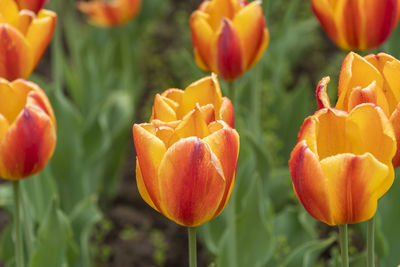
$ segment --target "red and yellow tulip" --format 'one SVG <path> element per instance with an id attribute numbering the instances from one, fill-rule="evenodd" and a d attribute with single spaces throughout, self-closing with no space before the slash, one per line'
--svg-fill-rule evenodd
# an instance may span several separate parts
<path id="1" fill-rule="evenodd" d="M 141 5 L 141 0 L 114 0 L 110 1 L 102 0 L 94 0 L 87 2 L 82 2 L 84 1 L 78 3 L 78 9 L 89 17 L 89 22 L 97 26 L 104 27 L 109 27 L 116 26 L 124 24 L 134 18 L 138 13 L 140 9 Z"/>
<path id="2" fill-rule="evenodd" d="M 25 9 L 30 10 L 36 13 L 37 13 L 40 11 L 47 1 L 48 0 L 16 0 L 17 3 L 20 9 Z"/>
<path id="3" fill-rule="evenodd" d="M 53 111 L 49 101 L 44 92 L 34 83 L 24 80 L 19 79 L 12 82 L 0 78 L 0 177 L 9 180 L 17 180 L 31 176 L 41 171 L 52 155 L 54 151 L 56 142 L 56 123 Z"/>
<path id="4" fill-rule="evenodd" d="M 20 78 L 27 78 L 39 62 L 52 37 L 55 28 L 57 15 L 53 12 L 48 10 L 40 10 L 38 14 L 28 10 L 20 10 L 17 5 L 13 0 L 0 0 L 0 77 L 9 80 L 14 80 Z"/>
<path id="5" fill-rule="evenodd" d="M 312 8 L 314 13 L 320 22 L 325 31 L 336 44 L 343 50 L 368 50 L 379 46 L 387 39 L 396 26 L 400 16 L 400 2 L 397 0 L 370 0 L 366 1 L 362 0 L 312 0 Z"/>
<path id="6" fill-rule="evenodd" d="M 335 108 L 349 112 L 357 105 L 361 103 L 371 103 L 379 105 L 383 110 L 392 123 L 395 133 L 397 141 L 400 145 L 400 61 L 385 53 L 373 54 L 364 57 L 352 52 L 347 55 L 344 61 L 342 67 L 339 80 L 338 100 Z M 329 81 L 329 77 L 325 77 L 318 85 L 316 94 L 318 103 L 320 108 L 330 107 L 330 103 L 326 92 Z M 400 148 L 393 160 L 393 166 L 400 167 Z"/>
<path id="7" fill-rule="evenodd" d="M 262 9 L 259 1 L 248 2 L 239 0 L 205 0 L 195 12 L 191 16 L 190 23 L 195 59 L 199 67 L 206 71 L 218 73 L 223 79 L 229 81 L 234 80 L 242 75 L 247 70 L 254 66 L 262 56 L 269 43 L 269 33 L 265 25 L 265 20 Z"/>
<path id="8" fill-rule="evenodd" d="M 374 216 L 377 206 L 377 200 L 384 195 L 391 186 L 394 180 L 394 170 L 392 164 L 392 159 L 396 150 L 396 139 L 390 122 L 380 107 L 370 103 L 365 103 L 357 106 L 348 113 L 334 108 L 323 108 L 305 120 L 298 135 L 298 142 L 291 154 L 289 165 L 294 188 L 296 195 L 307 211 L 316 219 L 330 225 L 347 224 L 356 223 L 368 220 Z"/>
<path id="9" fill-rule="evenodd" d="M 137 124 L 133 125 L 133 134 L 137 157 L 136 179 L 140 194 L 148 204 L 163 215 L 179 224 L 186 226 L 197 226 L 205 223 L 218 215 L 226 206 L 233 188 L 237 164 L 239 148 L 239 137 L 236 131 L 232 128 L 234 115 L 231 102 L 226 98 L 222 98 L 217 78 L 213 75 L 202 79 L 192 84 L 184 90 L 170 89 L 161 94 L 157 94 L 154 99 L 153 114 L 150 123 Z"/>

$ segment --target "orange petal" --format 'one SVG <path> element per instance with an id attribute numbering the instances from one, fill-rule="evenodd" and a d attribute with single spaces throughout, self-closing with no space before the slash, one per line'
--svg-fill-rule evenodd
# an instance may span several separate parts
<path id="1" fill-rule="evenodd" d="M 15 27 L 18 26 L 19 14 L 19 9 L 15 1 L 11 0 L 3 0 L 1 1 L 0 2 L 0 15 L 2 15 L 3 16 L 6 23 L 10 25 Z"/>
<path id="2" fill-rule="evenodd" d="M 3 137 L 7 131 L 9 127 L 9 123 L 7 119 L 1 114 L 1 111 L 0 114 L 0 144 Z"/>
<path id="3" fill-rule="evenodd" d="M 361 1 L 345 0 L 338 3 L 335 12 L 338 28 L 343 38 L 343 42 L 338 44 L 342 49 L 349 50 L 353 49 L 364 50 L 366 49 L 366 40 L 364 32 L 363 18 L 363 10 L 361 5 Z"/>
<path id="4" fill-rule="evenodd" d="M 211 150 L 216 156 L 219 160 L 222 166 L 223 173 L 226 181 L 226 186 L 223 198 L 221 204 L 215 214 L 219 214 L 225 207 L 228 201 L 233 188 L 237 166 L 237 162 L 239 153 L 239 148 L 240 142 L 238 133 L 233 129 L 228 126 L 217 131 L 203 139 L 203 141 L 210 145 Z"/>
<path id="5" fill-rule="evenodd" d="M 12 27 L 6 24 L 0 24 L 0 77 L 4 78 L 8 80 L 14 80 L 18 78 L 24 78 L 28 77 L 32 70 L 32 57 L 30 51 L 30 46 L 26 41 L 24 37 L 19 31 Z"/>
<path id="6" fill-rule="evenodd" d="M 193 13 L 190 18 L 190 23 L 192 42 L 195 49 L 195 55 L 197 52 L 198 60 L 198 65 L 203 69 L 207 71 L 211 71 L 214 65 L 213 63 L 215 55 L 213 55 L 213 51 L 210 46 L 211 45 L 211 41 L 214 37 L 214 32 L 211 27 L 207 20 L 209 19 L 209 15 L 203 12 L 198 10 Z"/>
<path id="7" fill-rule="evenodd" d="M 168 98 L 162 96 L 158 94 L 157 93 L 154 100 L 153 109 L 153 119 L 157 119 L 159 120 L 168 122 L 177 120 L 177 117 L 175 111 L 168 102 Z"/>
<path id="8" fill-rule="evenodd" d="M 261 58 L 263 55 L 265 51 L 268 46 L 270 38 L 268 29 L 266 28 L 264 29 L 263 38 L 261 44 L 258 49 L 258 51 L 256 55 L 250 64 L 249 64 L 247 68 L 249 69 L 253 67 Z"/>
<path id="9" fill-rule="evenodd" d="M 359 87 L 364 88 L 371 84 L 374 81 L 376 81 L 376 86 L 383 89 L 383 83 L 384 81 L 382 76 L 376 68 L 362 57 L 355 53 L 351 52 L 345 57 L 343 63 L 339 79 L 338 100 L 336 108 L 347 111 L 348 107 L 348 103 L 349 97 L 353 88 Z"/>
<path id="10" fill-rule="evenodd" d="M 181 105 L 184 91 L 183 90 L 174 88 L 170 88 L 162 93 L 161 95 L 168 98 L 172 100 L 179 105 Z"/>
<path id="11" fill-rule="evenodd" d="M 239 11 L 235 16 L 233 20 L 233 24 L 239 36 L 241 43 L 243 64 L 243 68 L 246 69 L 250 66 L 257 55 L 260 48 L 262 44 L 264 39 L 265 19 L 263 15 L 262 8 L 259 2 L 256 1 L 249 4 Z"/>
<path id="12" fill-rule="evenodd" d="M 389 120 L 380 107 L 370 104 L 362 104 L 352 110 L 346 122 L 346 133 L 352 146 L 352 153 L 354 154 L 361 155 L 369 152 L 378 160 L 386 164 L 390 163 L 396 151 L 396 141 L 392 126 Z"/>
<path id="13" fill-rule="evenodd" d="M 218 34 L 217 45 L 217 63 L 218 71 L 221 76 L 224 80 L 231 81 L 237 78 L 243 74 L 243 67 L 242 50 L 240 38 L 238 33 L 235 29 L 231 21 L 223 17 L 222 22 L 222 26 Z"/>
<path id="14" fill-rule="evenodd" d="M 155 136 L 155 129 L 146 130 L 143 124 L 135 124 L 133 127 L 133 135 L 137 156 L 141 171 L 143 181 L 148 193 L 156 208 L 159 210 L 160 201 L 160 197 L 158 177 L 158 170 L 161 162 L 166 152 L 166 148 L 163 142 Z"/>
<path id="15" fill-rule="evenodd" d="M 395 134 L 397 142 L 397 151 L 395 156 L 392 161 L 393 163 L 394 168 L 396 168 L 400 166 L 400 148 L 399 150 L 400 144 L 400 102 L 399 104 L 392 114 L 390 118 L 390 121 L 393 127 Z"/>
<path id="16" fill-rule="evenodd" d="M 311 152 L 311 150 L 307 148 L 305 141 L 301 141 L 296 145 L 291 154 L 291 157 L 289 161 L 289 167 L 292 179 L 294 189 L 298 198 L 310 215 L 318 220 L 329 224 L 333 224 L 331 213 L 330 201 L 328 193 L 328 184 L 319 162 L 315 154 Z"/>
<path id="17" fill-rule="evenodd" d="M 17 3 L 20 9 L 25 9 L 30 10 L 36 13 L 38 13 L 41 8 L 42 10 L 42 8 L 46 2 L 46 0 L 16 0 Z"/>
<path id="18" fill-rule="evenodd" d="M 226 97 L 223 97 L 221 107 L 219 113 L 219 118 L 226 122 L 230 127 L 234 128 L 235 126 L 235 119 L 234 108 L 232 103 L 230 99 Z"/>
<path id="19" fill-rule="evenodd" d="M 1 141 L 0 146 L 0 177 L 11 180 L 18 180 L 35 174 L 41 171 L 54 152 L 56 140 L 56 132 L 52 122 L 48 116 L 43 111 L 32 108 L 24 108 L 12 126 L 8 130 Z"/>
<path id="20" fill-rule="evenodd" d="M 183 94 L 181 108 L 180 116 L 177 117 L 181 118 L 184 117 L 187 113 L 194 109 L 197 104 L 203 106 L 209 104 L 213 104 L 215 111 L 219 111 L 221 104 L 221 97 L 222 99 L 221 91 L 217 77 L 215 75 L 211 75 L 201 79 L 193 83 L 186 88 Z M 218 117 L 219 113 L 215 115 Z"/>
<path id="21" fill-rule="evenodd" d="M 339 43 L 340 39 L 337 27 L 334 16 L 334 12 L 333 8 L 329 2 L 328 0 L 312 0 L 312 8 L 313 12 L 317 18 L 320 22 L 325 31 L 328 35 L 335 43 Z"/>
<path id="22" fill-rule="evenodd" d="M 328 194 L 331 204 L 332 220 L 329 225 L 357 223 L 368 220 L 374 216 L 377 205 L 377 200 L 389 189 L 393 182 L 394 178 L 394 173 L 393 168 L 386 165 L 380 162 L 369 153 L 359 156 L 351 154 L 343 154 L 327 158 L 321 161 L 321 166 L 328 183 Z"/>
<path id="23" fill-rule="evenodd" d="M 41 10 L 38 14 L 36 18 L 31 24 L 26 35 L 26 39 L 27 39 L 31 46 L 31 50 L 33 55 L 33 69 L 38 64 L 43 54 L 50 42 L 52 38 L 55 28 L 57 19 L 57 15 L 53 12 L 48 10 Z"/>
<path id="24" fill-rule="evenodd" d="M 12 124 L 24 107 L 26 103 L 26 98 L 28 91 L 22 90 L 16 90 L 9 81 L 2 80 L 0 83 L 0 112 L 9 123 Z"/>
<path id="25" fill-rule="evenodd" d="M 377 88 L 376 83 L 374 80 L 370 85 L 365 88 L 358 87 L 354 88 L 349 97 L 349 103 L 348 110 L 351 110 L 358 105 L 364 103 L 372 103 L 378 105 L 383 109 L 386 114 L 390 114 L 389 111 L 389 107 L 385 96 L 381 88 Z"/>
<path id="26" fill-rule="evenodd" d="M 366 44 L 365 48 L 368 49 L 374 48 L 382 44 L 389 36 L 395 27 L 397 23 L 398 10 L 400 3 L 398 0 L 388 0 L 384 1 L 363 1 L 364 5 L 363 10 L 363 14 L 365 17 L 365 26 Z"/>
<path id="27" fill-rule="evenodd" d="M 139 192 L 144 201 L 154 209 L 158 211 L 158 210 L 151 199 L 151 198 L 147 190 L 144 182 L 143 179 L 139 163 L 137 158 L 136 160 L 136 179 Z"/>
<path id="28" fill-rule="evenodd" d="M 211 26 L 214 30 L 215 31 L 220 27 L 221 21 L 221 20 L 225 18 L 229 19 L 233 19 L 238 1 L 236 0 L 212 0 L 207 10 L 210 15 L 209 22 Z"/>
<path id="29" fill-rule="evenodd" d="M 220 204 L 225 191 L 225 180 L 220 162 L 205 143 L 196 137 L 190 137 L 179 141 L 169 148 L 160 166 L 159 175 L 162 209 L 163 214 L 170 218 L 179 224 L 193 227 L 203 224 L 216 216 L 216 212 Z"/>
<path id="30" fill-rule="evenodd" d="M 327 93 L 327 86 L 330 80 L 330 77 L 324 77 L 318 84 L 316 91 L 316 96 L 319 109 L 325 108 L 329 108 L 331 107 L 329 97 Z"/>

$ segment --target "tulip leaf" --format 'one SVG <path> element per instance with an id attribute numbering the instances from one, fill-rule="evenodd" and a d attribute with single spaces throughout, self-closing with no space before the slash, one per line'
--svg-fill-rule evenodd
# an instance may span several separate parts
<path id="1" fill-rule="evenodd" d="M 64 214 L 58 207 L 57 201 L 53 200 L 48 212 L 42 222 L 39 226 L 37 238 L 37 245 L 29 264 L 30 267 L 57 266 L 61 266 L 67 261 L 67 255 L 68 245 L 70 242 L 72 236 L 72 230 L 67 218 Z"/>

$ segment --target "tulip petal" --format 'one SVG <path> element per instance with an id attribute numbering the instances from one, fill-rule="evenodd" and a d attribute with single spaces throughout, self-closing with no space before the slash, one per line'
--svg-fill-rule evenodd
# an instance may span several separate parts
<path id="1" fill-rule="evenodd" d="M 374 81 L 376 81 L 376 86 L 383 89 L 383 78 L 377 69 L 371 64 L 362 57 L 355 53 L 351 52 L 346 57 L 343 63 L 339 79 L 339 87 L 338 92 L 339 98 L 337 103 L 336 108 L 347 111 L 348 107 L 348 100 L 350 95 L 353 88 L 358 87 L 364 88 L 371 84 Z"/>
<path id="2" fill-rule="evenodd" d="M 0 14 L 5 18 L 5 22 L 6 20 L 8 25 L 9 24 L 13 26 L 17 26 L 18 25 L 19 15 L 19 9 L 15 1 L 11 0 L 3 0 L 1 1 L 0 2 Z"/>
<path id="3" fill-rule="evenodd" d="M 34 0 L 36 1 L 28 0 L 16 0 L 20 9 L 25 9 L 30 10 L 36 13 L 38 13 L 42 8 L 46 2 L 46 0 Z"/>
<path id="4" fill-rule="evenodd" d="M 264 38 L 265 20 L 262 9 L 259 2 L 254 1 L 239 11 L 234 17 L 233 24 L 238 34 L 241 41 L 242 54 L 243 64 L 243 68 L 246 69 L 252 64 L 258 53 L 260 47 L 262 46 Z"/>
<path id="5" fill-rule="evenodd" d="M 340 38 L 336 23 L 334 17 L 334 12 L 333 8 L 329 2 L 328 0 L 312 0 L 312 8 L 313 12 L 330 38 L 336 43 L 341 43 L 343 42 Z"/>
<path id="6" fill-rule="evenodd" d="M 248 67 L 249 70 L 251 68 L 260 60 L 268 46 L 270 38 L 269 32 L 268 29 L 265 28 L 264 30 L 263 39 L 261 44 L 258 50 L 258 52 Z"/>
<path id="7" fill-rule="evenodd" d="M 213 0 L 209 5 L 208 9 L 208 13 L 210 14 L 209 22 L 211 26 L 214 30 L 215 31 L 220 27 L 221 21 L 224 18 L 233 19 L 235 12 L 236 6 L 238 1 L 236 0 Z"/>
<path id="8" fill-rule="evenodd" d="M 327 179 L 328 183 L 328 194 L 330 199 L 332 216 L 332 221 L 329 225 L 340 224 L 345 224 L 356 223 L 367 220 L 373 217 L 375 213 L 377 205 L 377 200 L 389 189 L 393 182 L 394 178 L 394 172 L 389 170 L 389 167 L 375 159 L 369 152 L 361 156 L 357 156 L 350 154 L 342 154 L 327 158 L 321 161 L 321 165 L 323 172 Z"/>
<path id="9" fill-rule="evenodd" d="M 0 77 L 4 78 L 8 80 L 14 80 L 21 77 L 28 77 L 32 70 L 32 59 L 30 51 L 29 45 L 26 41 L 24 36 L 18 31 L 14 28 L 6 24 L 0 24 Z"/>
<path id="10" fill-rule="evenodd" d="M 225 207 L 228 201 L 233 188 L 237 166 L 237 162 L 239 153 L 239 136 L 237 132 L 229 127 L 226 127 L 222 129 L 217 131 L 203 139 L 203 141 L 210 145 L 211 150 L 216 156 L 219 160 L 222 166 L 223 173 L 226 181 L 226 186 L 223 198 L 221 204 L 215 214 L 219 214 Z"/>
<path id="11" fill-rule="evenodd" d="M 386 0 L 384 1 L 360 1 L 364 4 L 363 11 L 363 15 L 366 17 L 365 22 L 365 30 L 366 40 L 367 46 L 364 48 L 373 48 L 378 46 L 384 42 L 389 36 L 392 31 L 395 27 L 397 23 L 398 10 L 400 3 L 398 0 Z"/>
<path id="12" fill-rule="evenodd" d="M 26 38 L 30 44 L 33 55 L 33 69 L 38 64 L 43 54 L 50 42 L 52 38 L 55 28 L 57 19 L 57 15 L 53 12 L 48 10 L 41 10 L 38 14 L 36 18 L 31 24 L 26 35 Z"/>
<path id="13" fill-rule="evenodd" d="M 214 61 L 215 55 L 213 55 L 213 51 L 210 46 L 211 42 L 209 41 L 214 39 L 214 32 L 207 20 L 209 19 L 209 15 L 203 12 L 198 10 L 193 13 L 190 18 L 190 23 L 192 42 L 195 50 L 195 55 L 197 55 L 196 61 L 205 71 L 209 71 L 213 69 L 216 64 Z"/>
<path id="14" fill-rule="evenodd" d="M 323 172 L 317 157 L 311 150 L 307 148 L 305 141 L 300 141 L 292 151 L 289 163 L 289 167 L 292 179 L 294 189 L 298 198 L 310 215 L 319 220 L 328 224 L 333 224 L 331 213 L 331 201 L 328 192 L 328 187 L 327 180 Z"/>
<path id="15" fill-rule="evenodd" d="M 154 100 L 153 109 L 153 119 L 159 119 L 159 120 L 168 122 L 177 120 L 177 117 L 174 109 L 169 105 L 167 99 L 169 99 L 158 94 L 157 93 Z"/>
<path id="16" fill-rule="evenodd" d="M 135 147 L 136 148 L 137 158 L 139 163 L 143 181 L 149 195 L 155 206 L 159 211 L 160 200 L 160 196 L 158 178 L 158 169 L 166 151 L 166 148 L 163 142 L 155 136 L 155 129 L 150 132 L 144 128 L 142 124 L 135 124 L 133 127 L 133 135 Z"/>
<path id="17" fill-rule="evenodd" d="M 397 145 L 399 148 L 400 144 L 400 102 L 399 104 L 395 110 L 393 112 L 390 118 L 390 121 L 393 127 L 397 142 Z M 400 149 L 398 149 L 395 156 L 392 161 L 393 163 L 394 168 L 396 168 L 400 166 Z"/>
<path id="18" fill-rule="evenodd" d="M 224 121 L 232 128 L 236 127 L 235 126 L 235 119 L 234 108 L 232 103 L 230 99 L 226 97 L 223 97 L 221 106 L 218 118 L 223 120 Z"/>
<path id="19" fill-rule="evenodd" d="M 381 88 L 377 88 L 376 83 L 376 81 L 373 81 L 370 85 L 365 88 L 358 87 L 354 88 L 350 94 L 348 102 L 349 106 L 348 105 L 348 110 L 352 110 L 354 108 L 358 105 L 364 103 L 372 103 L 378 105 L 384 110 L 385 114 L 390 114 L 389 111 L 389 106 L 385 96 Z"/>
<path id="20" fill-rule="evenodd" d="M 0 113 L 0 144 L 2 139 L 9 127 L 9 123 L 7 119 L 1 114 L 1 111 Z"/>
<path id="21" fill-rule="evenodd" d="M 190 137 L 179 141 L 169 148 L 162 161 L 159 170 L 159 177 L 162 211 L 165 215 L 181 225 L 194 227 L 202 224 L 213 218 L 220 204 L 225 191 L 225 180 L 220 162 L 205 143 L 196 137 Z"/>
<path id="22" fill-rule="evenodd" d="M 140 166 L 137 158 L 136 160 L 136 179 L 139 192 L 144 201 L 154 209 L 158 211 L 158 210 L 151 199 L 151 198 L 146 188 L 140 168 Z"/>
<path id="23" fill-rule="evenodd" d="M 231 21 L 223 18 L 221 28 L 218 34 L 217 45 L 217 65 L 219 73 L 223 79 L 229 81 L 233 80 L 237 78 L 243 74 L 243 64 L 241 43 L 240 38 Z"/>
<path id="24" fill-rule="evenodd" d="M 12 126 L 8 130 L 1 141 L 0 146 L 0 177 L 11 180 L 16 180 L 33 175 L 41 171 L 54 152 L 56 139 L 55 129 L 50 119 L 47 114 L 40 110 L 32 108 L 24 108 Z"/>
<path id="25" fill-rule="evenodd" d="M 168 98 L 172 100 L 179 105 L 181 105 L 184 92 L 183 90 L 174 88 L 170 88 L 162 93 L 161 95 Z"/>
<path id="26" fill-rule="evenodd" d="M 15 90 L 11 85 L 11 84 L 6 81 L 0 81 L 0 113 L 8 120 L 11 125 L 17 117 L 25 106 L 26 100 L 27 91 L 21 90 Z"/>
<path id="27" fill-rule="evenodd" d="M 331 107 L 329 97 L 327 93 L 327 86 L 330 80 L 330 77 L 324 77 L 319 83 L 316 90 L 316 97 L 319 109 L 325 108 L 329 108 Z"/>
<path id="28" fill-rule="evenodd" d="M 354 154 L 361 155 L 368 152 L 372 154 L 379 161 L 387 164 L 391 162 L 396 150 L 396 140 L 389 120 L 380 107 L 369 104 L 362 104 L 353 109 L 349 115 L 346 124 L 346 133 L 352 145 L 352 151 Z"/>
<path id="29" fill-rule="evenodd" d="M 218 80 L 215 75 L 211 75 L 193 83 L 185 89 L 182 99 L 181 110 L 180 114 L 177 118 L 181 118 L 189 112 L 194 109 L 197 104 L 203 106 L 209 104 L 213 104 L 215 110 L 218 111 L 221 106 L 221 91 Z M 215 115 L 218 117 L 219 113 Z"/>

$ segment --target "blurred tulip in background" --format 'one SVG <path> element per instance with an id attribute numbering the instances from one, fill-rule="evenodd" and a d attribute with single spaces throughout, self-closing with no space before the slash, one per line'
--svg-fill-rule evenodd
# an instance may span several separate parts
<path id="1" fill-rule="evenodd" d="M 141 0 L 114 0 L 110 1 L 102 0 L 92 0 L 94 1 L 84 2 L 82 1 L 78 3 L 78 9 L 89 17 L 89 22 L 97 26 L 104 27 L 109 27 L 121 25 L 126 23 L 135 17 L 138 13 L 140 9 L 141 5 Z"/>
<path id="2" fill-rule="evenodd" d="M 50 42 L 55 29 L 57 16 L 54 12 L 42 9 L 37 14 L 28 10 L 20 10 L 17 4 L 12 0 L 0 0 L 0 63 L 0 77 L 11 81 L 20 78 L 27 78 L 39 62 L 43 54 Z"/>
<path id="3" fill-rule="evenodd" d="M 190 23 L 195 59 L 199 67 L 206 71 L 218 73 L 225 80 L 230 81 L 235 80 L 256 64 L 262 56 L 269 43 L 269 33 L 267 29 L 260 1 L 254 1 L 250 3 L 246 1 L 230 0 L 205 0 L 191 16 Z"/>
<path id="4" fill-rule="evenodd" d="M 49 101 L 42 89 L 35 84 L 21 79 L 11 82 L 0 78 L 0 177 L 9 180 L 17 180 L 31 176 L 41 171 L 53 154 L 56 142 L 56 123 L 53 111 Z"/>
<path id="5" fill-rule="evenodd" d="M 325 108 L 321 109 L 305 120 L 298 135 L 298 142 L 291 154 L 289 165 L 294 188 L 296 195 L 308 213 L 318 220 L 330 225 L 338 225 L 357 223 L 371 219 L 375 214 L 377 207 L 377 200 L 383 196 L 393 184 L 394 178 L 394 170 L 392 164 L 392 159 L 396 150 L 396 142 L 391 124 L 381 108 L 369 103 L 357 106 L 348 113 L 337 109 Z"/>
<path id="6" fill-rule="evenodd" d="M 150 123 L 137 124 L 133 125 L 133 134 L 137 157 L 136 177 L 139 191 L 144 200 L 152 207 L 168 218 L 181 225 L 194 227 L 205 223 L 218 215 L 226 206 L 233 188 L 236 171 L 239 149 L 239 134 L 232 128 L 234 115 L 232 105 L 229 99 L 222 98 L 220 89 L 216 76 L 213 75 L 202 79 L 192 84 L 184 90 L 170 89 L 161 94 L 157 94 L 154 101 L 153 114 Z"/>
<path id="7" fill-rule="evenodd" d="M 359 0 L 346 0 L 342 1 L 336 0 L 312 0 L 312 8 L 315 15 L 330 38 L 343 50 L 368 50 L 380 46 L 389 36 L 398 23 L 400 12 L 400 2 L 397 0 L 371 0 L 367 1 Z"/>

